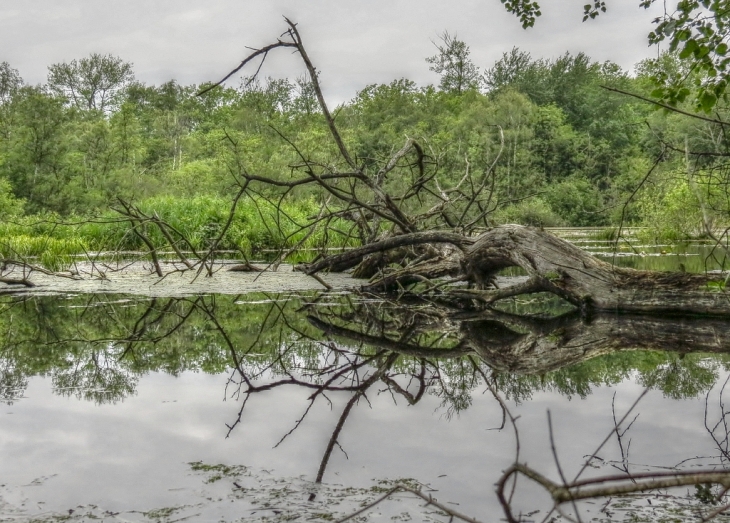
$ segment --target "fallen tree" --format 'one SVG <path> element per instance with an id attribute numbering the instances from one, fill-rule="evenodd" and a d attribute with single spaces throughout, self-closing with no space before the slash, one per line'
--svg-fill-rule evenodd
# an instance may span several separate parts
<path id="1" fill-rule="evenodd" d="M 403 235 L 370 244 L 343 254 L 327 257 L 302 269 L 310 274 L 323 270 L 344 270 L 361 264 L 373 253 L 384 254 L 408 246 L 439 244 L 448 253 L 380 275 L 364 289 L 371 291 L 399 288 L 434 278 L 450 277 L 452 282 L 467 282 L 470 288 L 442 286 L 438 290 L 443 298 L 470 303 L 471 307 L 487 306 L 507 297 L 540 292 L 555 294 L 584 311 L 608 311 L 642 313 L 682 313 L 712 315 L 730 315 L 730 299 L 723 290 L 725 278 L 721 275 L 647 271 L 616 267 L 543 230 L 517 225 L 504 225 L 493 227 L 473 238 L 448 232 L 428 232 Z M 502 288 L 496 288 L 495 275 L 507 267 L 519 267 L 527 273 L 528 278 L 517 284 Z M 452 249 L 445 249 L 442 245 L 451 245 Z"/>
<path id="2" fill-rule="evenodd" d="M 361 158 L 351 152 L 351 146 L 341 133 L 323 95 L 318 73 L 306 51 L 296 25 L 287 19 L 288 29 L 277 41 L 254 51 L 224 78 L 200 92 L 201 97 L 257 58 L 263 59 L 278 48 L 293 49 L 302 58 L 332 143 L 332 150 L 321 157 L 312 157 L 277 131 L 291 146 L 299 158 L 288 174 L 273 178 L 250 172 L 239 158 L 230 169 L 240 187 L 238 193 L 265 194 L 278 209 L 283 200 L 306 187 L 320 195 L 321 211 L 304 223 L 296 223 L 307 237 L 318 227 L 325 231 L 324 237 L 338 235 L 358 248 L 332 255 L 323 248 L 316 260 L 298 267 L 312 277 L 321 271 L 352 271 L 355 277 L 371 279 L 362 290 L 427 298 L 460 309 L 485 309 L 504 298 L 539 292 L 554 293 L 587 314 L 593 311 L 612 311 L 636 313 L 681 313 L 730 316 L 730 301 L 724 292 L 724 280 L 718 275 L 649 272 L 615 267 L 542 230 L 514 225 L 493 226 L 491 213 L 511 201 L 497 201 L 495 169 L 505 143 L 501 127 L 493 130 L 494 156 L 488 161 L 470 163 L 467 156 L 465 173 L 441 173 L 437 154 L 428 152 L 428 147 L 410 136 L 385 159 Z M 528 277 L 516 285 L 497 289 L 495 275 L 507 267 L 520 267 Z M 275 269 L 291 248 L 271 264 Z M 239 145 L 229 137 L 233 151 Z M 282 213 L 281 220 L 296 221 Z"/>

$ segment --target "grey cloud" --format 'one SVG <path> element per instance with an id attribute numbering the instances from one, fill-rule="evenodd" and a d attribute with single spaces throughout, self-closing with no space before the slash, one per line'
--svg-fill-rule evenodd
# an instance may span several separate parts
<path id="1" fill-rule="evenodd" d="M 336 101 L 347 100 L 365 85 L 407 77 L 423 85 L 437 80 L 423 59 L 435 52 L 431 42 L 443 30 L 455 32 L 470 45 L 475 63 L 486 68 L 515 45 L 537 57 L 555 57 L 567 51 L 583 51 L 598 61 L 613 60 L 628 70 L 639 60 L 656 53 L 645 45 L 654 12 L 641 10 L 636 2 L 609 2 L 609 12 L 593 21 L 581 24 L 582 7 L 569 0 L 543 1 L 543 15 L 535 28 L 524 31 L 516 18 L 506 12 L 498 0 L 372 0 L 367 2 L 340 0 L 271 0 L 220 0 L 203 3 L 186 0 L 131 1 L 53 0 L 26 0 L 22 4 L 0 1 L 0 61 L 9 61 L 29 83 L 44 83 L 48 65 L 88 55 L 93 52 L 112 53 L 134 63 L 137 78 L 148 83 L 160 83 L 174 78 L 183 83 L 199 83 L 219 78 L 239 62 L 246 52 L 246 46 L 260 46 L 274 40 L 286 27 L 281 16 L 288 16 L 299 23 L 305 42 L 322 73 L 328 95 Z M 303 69 L 292 57 L 281 56 L 272 58 L 263 72 L 274 77 L 297 76 Z"/>

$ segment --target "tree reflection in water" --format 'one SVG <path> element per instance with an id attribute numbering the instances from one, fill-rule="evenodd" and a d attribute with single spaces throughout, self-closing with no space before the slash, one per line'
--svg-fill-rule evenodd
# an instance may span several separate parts
<path id="1" fill-rule="evenodd" d="M 514 420 L 507 401 L 524 401 L 537 391 L 552 390 L 568 395 L 586 396 L 594 385 L 618 383 L 631 375 L 644 386 L 657 389 L 676 399 L 707 393 L 706 428 L 718 446 L 718 472 L 723 472 L 728 462 L 728 428 L 724 400 L 725 386 L 719 387 L 719 417 L 716 421 L 709 398 L 730 349 L 730 324 L 720 319 L 601 315 L 586 318 L 571 310 L 551 317 L 518 304 L 509 311 L 491 310 L 474 314 L 431 303 L 392 304 L 364 296 L 321 294 L 300 296 L 247 296 L 243 299 L 220 296 L 147 299 L 94 295 L 70 298 L 50 297 L 4 297 L 0 309 L 0 397 L 5 403 L 19 400 L 32 376 L 50 376 L 56 393 L 101 403 L 115 403 L 134 393 L 140 376 L 152 371 L 178 375 L 184 371 L 230 372 L 225 395 L 241 402 L 237 414 L 228 423 L 229 433 L 245 420 L 246 407 L 257 395 L 281 387 L 301 387 L 311 391 L 298 420 L 279 442 L 293 435 L 316 402 L 330 402 L 330 394 L 350 394 L 332 430 L 316 474 L 316 484 L 325 480 L 327 466 L 352 411 L 372 394 L 385 392 L 414 406 L 428 393 L 438 395 L 451 415 L 469 407 L 474 391 L 487 387 L 504 410 L 502 429 Z M 627 436 L 631 416 L 621 425 L 614 411 L 615 436 L 623 453 L 617 468 L 634 485 L 643 480 L 630 472 Z M 725 493 L 701 485 L 725 483 L 727 477 L 700 477 L 699 498 Z M 543 483 L 546 488 L 563 488 L 555 501 L 568 502 L 581 491 Z M 521 473 L 535 480 L 536 471 L 517 468 L 503 478 L 505 486 Z"/>

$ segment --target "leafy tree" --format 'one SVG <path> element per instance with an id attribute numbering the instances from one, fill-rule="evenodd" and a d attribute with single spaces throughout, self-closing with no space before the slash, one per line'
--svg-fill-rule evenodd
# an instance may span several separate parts
<path id="1" fill-rule="evenodd" d="M 686 84 L 687 76 L 671 70 L 657 70 L 652 79 L 656 86 L 651 96 L 673 107 L 692 98 L 696 109 L 709 113 L 719 101 L 728 102 L 727 89 L 730 73 L 730 10 L 726 1 L 716 0 L 678 0 L 674 10 L 665 6 L 664 13 L 653 21 L 655 28 L 647 34 L 650 45 L 657 45 L 664 41 L 669 41 L 669 52 L 678 52 L 678 57 L 685 65 L 684 69 L 692 72 L 693 78 L 691 85 Z M 500 0 L 508 11 L 518 16 L 524 28 L 532 27 L 542 13 L 538 1 L 524 0 Z M 596 18 L 599 14 L 608 11 L 605 0 L 593 0 L 584 5 L 583 21 Z M 650 8 L 657 0 L 640 0 L 639 5 L 644 8 Z"/>
<path id="2" fill-rule="evenodd" d="M 568 123 L 565 113 L 557 106 L 550 104 L 539 108 L 536 123 L 534 127 L 535 138 L 532 144 L 532 150 L 535 154 L 534 161 L 537 168 L 544 173 L 545 180 L 553 183 L 561 181 L 577 171 L 582 171 L 587 159 L 585 154 L 587 146 L 584 136 L 576 132 L 574 128 Z"/>
<path id="3" fill-rule="evenodd" d="M 586 179 L 577 175 L 558 183 L 550 185 L 546 192 L 545 199 L 552 209 L 574 226 L 588 226 L 605 225 L 607 217 L 599 212 L 603 205 L 603 200 L 598 188 Z"/>
<path id="4" fill-rule="evenodd" d="M 10 101 L 11 97 L 22 87 L 23 81 L 17 69 L 11 68 L 8 62 L 0 62 L 0 104 L 4 104 Z"/>
<path id="5" fill-rule="evenodd" d="M 664 15 L 655 20 L 656 27 L 649 35 L 649 44 L 657 44 L 668 39 L 670 52 L 678 51 L 678 58 L 688 64 L 687 68 L 694 73 L 693 89 L 696 108 L 708 113 L 713 109 L 719 100 L 727 101 L 726 91 L 730 72 L 730 56 L 728 56 L 728 40 L 730 36 L 730 11 L 726 2 L 717 0 L 682 0 L 677 3 L 676 10 L 670 13 L 665 10 Z M 683 84 L 686 76 L 661 70 L 654 78 L 658 85 L 652 95 L 672 105 L 683 102 L 693 92 Z M 642 0 L 641 5 L 647 8 L 657 0 Z"/>
<path id="6" fill-rule="evenodd" d="M 480 82 L 480 75 L 478 69 L 469 58 L 470 49 L 464 42 L 457 39 L 457 34 L 451 35 L 446 31 L 440 35 L 441 44 L 434 44 L 438 50 L 438 54 L 426 59 L 427 63 L 432 64 L 429 69 L 441 75 L 440 87 L 442 91 L 460 93 L 472 89 L 478 89 Z"/>
<path id="7" fill-rule="evenodd" d="M 302 75 L 295 80 L 295 88 L 296 94 L 292 103 L 294 111 L 300 113 L 307 115 L 311 115 L 319 112 L 319 107 L 318 102 L 312 81 L 307 75 Z"/>
<path id="8" fill-rule="evenodd" d="M 494 194 L 487 209 L 470 208 L 469 213 L 486 213 L 491 221 L 578 225 L 603 223 L 602 209 L 613 206 L 633 190 L 662 148 L 661 140 L 683 143 L 686 134 L 691 150 L 723 151 L 724 137 L 709 127 L 679 124 L 675 116 L 644 110 L 641 104 L 621 96 L 607 96 L 601 85 L 614 85 L 645 92 L 660 64 L 643 63 L 637 80 L 630 78 L 616 64 L 592 62 L 587 56 L 566 54 L 554 60 L 536 59 L 514 47 L 480 79 L 463 42 L 445 32 L 430 65 L 441 70 L 441 88 L 419 86 L 407 79 L 367 87 L 338 109 L 337 122 L 347 146 L 359 164 L 368 168 L 391 157 L 405 138 L 414 138 L 423 146 L 423 164 L 435 171 L 441 190 L 458 191 L 458 183 L 486 184 Z M 200 88 L 171 81 L 156 86 L 134 82 L 94 95 L 87 89 L 88 99 L 57 86 L 53 89 L 23 86 L 18 73 L 5 63 L 1 69 L 6 86 L 0 108 L 0 180 L 7 180 L 0 192 L 9 197 L 4 213 L 25 211 L 87 214 L 100 211 L 118 196 L 154 206 L 170 198 L 182 205 L 189 199 L 228 197 L 236 177 L 243 171 L 280 180 L 291 180 L 293 166 L 302 165 L 302 156 L 320 165 L 331 165 L 338 153 L 328 136 L 310 79 L 264 79 L 196 96 Z M 387 188 L 397 194 L 415 182 L 420 173 L 418 163 L 402 161 Z M 313 187 L 296 187 L 286 196 L 293 203 L 318 201 L 322 195 Z M 678 171 L 679 155 L 667 155 L 655 176 Z M 91 63 L 91 58 L 52 69 L 81 72 L 81 65 Z M 668 54 L 661 58 L 672 66 L 683 62 Z M 640 220 L 639 198 L 630 219 Z M 715 160 L 710 156 L 703 159 L 702 168 L 710 168 Z M 431 205 L 427 199 L 410 201 L 408 205 Z M 487 94 L 476 89 L 479 79 L 487 85 Z M 256 240 L 249 243 L 269 246 L 269 240 Z M 647 117 L 653 126 L 649 132 L 642 121 Z M 242 231 L 240 238 L 254 237 Z"/>
<path id="9" fill-rule="evenodd" d="M 67 160 L 73 134 L 68 132 L 68 127 L 74 116 L 64 108 L 64 99 L 51 95 L 36 87 L 22 87 L 13 99 L 11 106 L 14 121 L 9 135 L 10 139 L 0 144 L 4 150 L 0 154 L 3 160 L 0 164 L 0 178 L 6 178 L 11 182 L 16 196 L 27 200 L 27 211 L 33 212 L 48 210 L 67 212 L 73 207 L 73 201 L 77 195 L 71 196 L 67 190 L 67 185 L 71 178 L 72 171 Z"/>
<path id="10" fill-rule="evenodd" d="M 488 69 L 484 72 L 483 81 L 486 88 L 490 91 L 517 84 L 520 80 L 530 69 L 533 64 L 532 56 L 529 53 L 521 51 L 517 47 L 513 47 L 510 52 L 503 54 L 501 59 L 496 62 L 492 68 Z"/>
<path id="11" fill-rule="evenodd" d="M 132 64 L 112 55 L 102 55 L 94 52 L 87 58 L 56 64 L 49 66 L 48 83 L 49 88 L 55 92 L 65 96 L 79 109 L 107 111 L 118 103 L 118 96 L 134 79 Z"/>

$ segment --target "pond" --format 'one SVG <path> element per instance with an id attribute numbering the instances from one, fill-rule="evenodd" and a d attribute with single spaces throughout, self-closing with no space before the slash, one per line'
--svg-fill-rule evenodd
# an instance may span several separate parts
<path id="1" fill-rule="evenodd" d="M 727 467 L 730 451 L 727 402 L 730 373 L 730 326 L 719 320 L 599 315 L 586 320 L 548 297 L 512 301 L 485 315 L 456 314 L 424 302 L 407 306 L 346 292 L 347 277 L 332 275 L 335 290 L 323 292 L 306 282 L 295 294 L 249 274 L 221 272 L 216 293 L 181 292 L 182 284 L 148 286 L 156 292 L 130 292 L 129 281 L 117 288 L 114 281 L 73 292 L 47 291 L 0 297 L 0 521 L 335 521 L 365 509 L 350 521 L 449 521 L 449 515 L 410 492 L 400 491 L 373 505 L 399 483 L 433 497 L 449 509 L 485 522 L 505 518 L 494 485 L 516 457 L 555 482 L 560 480 L 556 457 L 565 476 L 586 478 L 617 474 Z M 568 515 L 578 510 L 583 521 L 693 521 L 717 508 L 704 485 L 618 497 L 606 497 L 564 508 Z M 562 521 L 544 488 L 521 476 L 511 499 L 512 511 L 525 521 Z M 666 247 L 655 247 L 617 258 L 617 263 L 646 264 L 649 259 L 696 268 L 708 258 L 706 247 L 673 248 L 673 255 L 648 256 Z M 231 282 L 248 278 L 241 291 Z"/>

